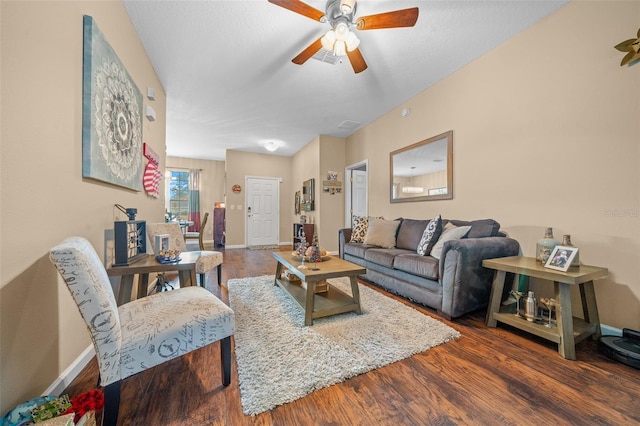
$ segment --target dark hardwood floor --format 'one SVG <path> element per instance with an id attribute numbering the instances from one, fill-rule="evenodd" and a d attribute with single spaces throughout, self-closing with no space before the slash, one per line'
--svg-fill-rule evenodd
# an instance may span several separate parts
<path id="1" fill-rule="evenodd" d="M 219 342 L 127 379 L 122 386 L 119 424 L 124 425 L 474 425 L 588 425 L 598 424 L 627 425 L 640 423 L 640 371 L 610 360 L 598 352 L 596 342 L 589 339 L 577 344 L 577 361 L 566 361 L 557 353 L 557 345 L 504 325 L 489 329 L 484 323 L 484 310 L 450 321 L 442 320 L 434 311 L 391 296 L 450 325 L 461 332 L 461 338 L 412 357 L 312 393 L 306 397 L 253 417 L 244 415 L 242 411 L 235 360 L 232 365 L 232 383 L 225 389 L 221 384 Z M 206 286 L 228 304 L 228 297 L 225 285 L 228 279 L 274 274 L 275 263 L 269 250 L 228 249 L 224 253 L 223 284 L 218 288 L 215 272 L 208 274 Z M 98 369 L 94 358 L 64 392 L 72 397 L 97 385 Z"/>

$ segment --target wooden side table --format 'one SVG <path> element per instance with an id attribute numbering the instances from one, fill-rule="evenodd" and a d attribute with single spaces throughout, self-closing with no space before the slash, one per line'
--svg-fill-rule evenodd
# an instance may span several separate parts
<path id="1" fill-rule="evenodd" d="M 184 252 L 180 254 L 181 261 L 177 263 L 163 264 L 158 262 L 154 255 L 149 255 L 127 266 L 113 266 L 107 269 L 108 276 L 121 276 L 120 283 L 117 294 L 117 304 L 119 306 L 130 301 L 131 297 L 134 275 L 139 274 L 140 278 L 138 284 L 137 299 L 147 295 L 147 291 L 150 273 L 155 273 L 171 271 L 178 271 L 180 286 L 197 285 L 195 269 L 196 261 L 200 255 L 199 252 Z"/>
<path id="2" fill-rule="evenodd" d="M 518 256 L 483 260 L 482 266 L 496 270 L 491 293 L 489 306 L 487 311 L 486 322 L 489 327 L 496 327 L 498 321 L 528 332 L 554 342 L 558 344 L 558 352 L 565 358 L 575 360 L 575 343 L 591 335 L 596 339 L 600 337 L 600 323 L 593 284 L 593 280 L 604 278 L 608 276 L 608 269 L 600 267 L 586 265 L 564 272 L 546 268 L 534 258 Z M 549 328 L 514 315 L 510 306 L 506 307 L 501 306 L 505 277 L 507 272 L 548 280 L 554 282 L 555 298 L 557 302 L 556 311 L 556 317 L 557 327 Z M 573 317 L 571 305 L 571 294 L 570 289 L 572 285 L 578 285 L 580 290 L 584 319 Z"/>

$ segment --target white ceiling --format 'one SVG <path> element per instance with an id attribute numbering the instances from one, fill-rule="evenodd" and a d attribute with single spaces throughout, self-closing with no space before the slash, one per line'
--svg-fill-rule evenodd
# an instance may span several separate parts
<path id="1" fill-rule="evenodd" d="M 264 143 L 274 140 L 280 148 L 273 154 L 291 156 L 318 135 L 345 137 L 411 98 L 564 5 L 567 1 L 516 0 L 416 1 L 358 0 L 356 17 L 419 6 L 419 16 L 415 27 L 362 31 L 355 30 L 361 41 L 360 49 L 369 67 L 364 72 L 355 75 L 347 58 L 341 63 L 334 65 L 311 59 L 302 65 L 294 65 L 290 60 L 329 29 L 329 24 L 318 22 L 263 0 L 204 1 L 124 0 L 124 4 L 167 94 L 167 155 L 224 161 L 226 149 L 265 153 Z M 326 1 L 308 0 L 308 4 L 324 12 Z M 358 122 L 357 127 L 343 129 L 338 126 L 345 121 Z"/>

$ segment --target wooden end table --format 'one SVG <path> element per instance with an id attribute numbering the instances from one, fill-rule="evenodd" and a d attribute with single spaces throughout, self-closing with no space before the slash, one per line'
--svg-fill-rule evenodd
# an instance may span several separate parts
<path id="1" fill-rule="evenodd" d="M 280 286 L 301 308 L 305 313 L 305 326 L 312 325 L 314 319 L 347 312 L 355 312 L 361 315 L 361 309 L 357 275 L 362 275 L 366 273 L 366 269 L 360 266 L 334 256 L 328 260 L 317 263 L 318 270 L 314 271 L 314 264 L 307 262 L 305 269 L 299 269 L 301 262 L 296 260 L 291 252 L 273 252 L 273 257 L 277 260 L 277 264 L 274 285 Z M 323 293 L 315 293 L 316 282 L 336 277 L 350 277 L 352 296 L 343 292 L 330 284 L 328 286 L 328 291 Z M 307 284 L 305 289 L 300 282 L 290 282 L 282 277 L 283 267 L 288 269 Z"/>
<path id="2" fill-rule="evenodd" d="M 171 263 L 163 264 L 157 261 L 154 255 L 148 255 L 133 263 L 127 266 L 113 266 L 107 269 L 108 276 L 121 276 L 120 284 L 118 289 L 117 302 L 119 306 L 130 301 L 134 275 L 139 274 L 140 278 L 138 284 L 137 299 L 146 296 L 147 292 L 150 273 L 155 273 L 171 271 L 178 271 L 180 286 L 197 285 L 195 269 L 197 259 L 200 255 L 199 252 L 184 252 L 180 254 L 181 261 L 176 263 Z"/>
<path id="3" fill-rule="evenodd" d="M 490 297 L 490 304 L 487 311 L 486 322 L 489 327 L 496 327 L 498 321 L 528 332 L 558 344 L 558 351 L 564 358 L 575 360 L 575 343 L 591 335 L 596 339 L 600 337 L 600 323 L 593 284 L 593 280 L 604 278 L 608 276 L 608 269 L 594 266 L 583 265 L 565 272 L 546 268 L 534 258 L 518 256 L 483 260 L 482 266 L 496 270 Z M 549 328 L 513 314 L 511 307 L 501 307 L 501 302 L 505 278 L 507 272 L 548 280 L 554 282 L 555 298 L 557 302 L 556 311 L 556 317 L 557 327 Z M 584 319 L 573 317 L 571 305 L 571 289 L 572 285 L 578 285 L 580 290 Z"/>

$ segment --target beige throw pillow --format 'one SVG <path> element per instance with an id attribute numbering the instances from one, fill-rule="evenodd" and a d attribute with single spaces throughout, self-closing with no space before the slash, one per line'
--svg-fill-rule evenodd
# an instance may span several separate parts
<path id="1" fill-rule="evenodd" d="M 364 241 L 365 244 L 374 245 L 385 248 L 394 248 L 396 241 L 396 235 L 399 224 L 400 226 L 400 221 L 385 220 L 371 217 L 369 220 L 368 227 Z"/>
<path id="2" fill-rule="evenodd" d="M 437 259 L 440 259 L 441 253 L 445 242 L 450 240 L 459 239 L 463 238 L 469 231 L 471 228 L 471 226 L 465 226 L 457 227 L 448 223 L 445 227 L 442 234 L 435 245 L 433 247 L 431 251 L 431 256 Z"/>

